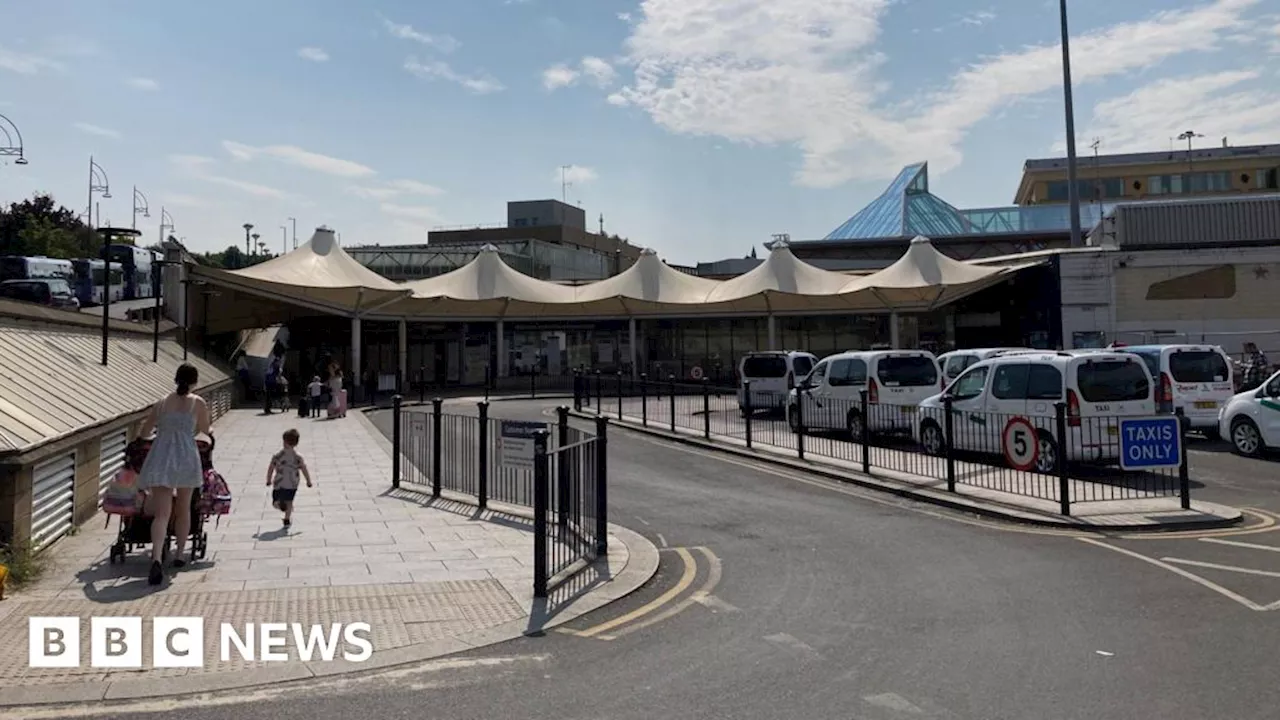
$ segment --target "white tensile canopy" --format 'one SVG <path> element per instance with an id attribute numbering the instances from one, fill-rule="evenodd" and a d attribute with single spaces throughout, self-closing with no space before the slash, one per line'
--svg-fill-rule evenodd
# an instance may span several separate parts
<path id="1" fill-rule="evenodd" d="M 870 275 L 851 281 L 843 292 L 871 293 L 885 309 L 930 309 L 950 302 L 989 286 L 1022 269 L 1039 263 L 1035 261 L 1019 265 L 1000 267 L 983 266 L 955 260 L 936 250 L 927 238 L 918 235 L 911 242 L 907 252 L 891 266 Z"/>

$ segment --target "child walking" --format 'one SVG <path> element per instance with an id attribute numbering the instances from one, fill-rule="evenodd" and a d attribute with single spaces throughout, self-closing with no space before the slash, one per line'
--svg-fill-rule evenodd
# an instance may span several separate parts
<path id="1" fill-rule="evenodd" d="M 274 507 L 283 512 L 283 527 L 290 527 L 294 501 L 299 485 L 299 475 L 305 478 L 307 487 L 314 486 L 304 459 L 296 450 L 300 440 L 300 433 L 295 429 L 291 429 L 283 433 L 283 448 L 272 457 L 267 473 L 266 484 L 273 487 L 272 499 Z"/>
<path id="2" fill-rule="evenodd" d="M 322 396 L 324 387 L 319 376 L 316 375 L 308 386 L 308 390 L 310 402 L 309 409 L 309 417 L 319 417 L 322 401 Z"/>

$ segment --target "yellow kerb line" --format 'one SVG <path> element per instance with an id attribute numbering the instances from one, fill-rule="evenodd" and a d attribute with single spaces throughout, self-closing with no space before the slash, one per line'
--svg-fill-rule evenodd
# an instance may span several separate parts
<path id="1" fill-rule="evenodd" d="M 684 564 L 684 570 L 679 582 L 660 596 L 643 606 L 612 620 L 588 629 L 576 632 L 579 637 L 591 637 L 649 614 L 675 598 L 692 584 L 696 576 L 696 565 L 692 554 L 685 548 L 674 549 L 680 556 Z"/>

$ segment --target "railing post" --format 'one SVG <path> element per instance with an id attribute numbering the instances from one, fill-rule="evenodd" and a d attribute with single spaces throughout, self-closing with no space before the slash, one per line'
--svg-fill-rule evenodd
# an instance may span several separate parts
<path id="1" fill-rule="evenodd" d="M 805 394 L 803 390 L 797 390 L 796 417 L 796 429 L 797 455 L 799 459 L 803 460 L 805 455 L 804 436 L 805 438 L 805 423 L 804 414 Z"/>
<path id="2" fill-rule="evenodd" d="M 558 420 L 557 425 L 557 449 L 559 453 L 556 464 L 557 470 L 557 499 L 556 506 L 558 513 L 558 523 L 561 531 L 568 527 L 569 521 L 570 499 L 570 477 L 571 463 L 566 460 L 570 455 L 563 450 L 569 443 L 568 407 L 557 407 Z"/>
<path id="3" fill-rule="evenodd" d="M 871 423 L 870 416 L 870 408 L 868 391 L 865 388 L 860 391 L 860 398 L 862 421 L 860 437 L 862 466 L 864 474 L 870 474 L 870 456 L 869 445 L 870 433 L 869 428 Z"/>
<path id="4" fill-rule="evenodd" d="M 478 430 L 478 471 L 477 486 L 478 504 L 480 508 L 486 508 L 488 496 L 489 462 L 490 449 L 489 444 L 489 422 L 488 415 L 489 401 L 481 401 L 477 403 L 479 423 Z"/>
<path id="5" fill-rule="evenodd" d="M 670 428 L 672 433 L 676 433 L 676 408 L 675 385 L 675 377 L 672 373 L 669 377 L 669 396 L 670 418 Z"/>
<path id="6" fill-rule="evenodd" d="M 581 411 L 582 407 L 581 380 L 581 376 L 579 370 L 575 369 L 572 372 L 574 407 L 575 411 Z"/>
<path id="7" fill-rule="evenodd" d="M 425 365 L 420 368 L 420 403 L 425 403 L 425 396 L 427 387 L 427 383 L 425 369 Z"/>
<path id="8" fill-rule="evenodd" d="M 596 427 L 597 432 L 596 449 L 596 506 L 595 510 L 596 520 L 596 557 L 603 557 L 607 555 L 608 547 L 607 543 L 608 533 L 608 511 L 607 492 L 608 488 L 607 437 L 607 431 L 608 421 L 606 417 L 597 418 Z"/>
<path id="9" fill-rule="evenodd" d="M 393 427 L 392 431 L 393 451 L 392 478 L 392 487 L 398 489 L 401 481 L 402 428 L 401 408 L 402 402 L 402 396 L 398 394 L 393 397 Z"/>
<path id="10" fill-rule="evenodd" d="M 432 404 L 432 495 L 437 497 L 441 494 L 442 476 L 442 427 L 443 423 L 442 412 L 442 398 L 433 398 Z"/>
<path id="11" fill-rule="evenodd" d="M 549 460 L 547 452 L 548 434 L 544 429 L 534 433 L 534 545 L 533 552 L 534 596 L 538 598 L 547 598 L 548 570 L 547 546 L 548 542 L 547 518 L 549 511 Z"/>
<path id="12" fill-rule="evenodd" d="M 945 415 L 944 422 L 944 447 L 946 463 L 947 488 L 949 492 L 956 492 L 956 483 L 953 435 L 954 431 L 953 408 L 953 399 L 949 394 L 943 397 L 943 403 Z M 867 420 L 864 416 L 864 427 Z"/>
<path id="13" fill-rule="evenodd" d="M 709 383 L 709 378 L 704 377 L 702 381 L 703 412 L 704 438 L 709 440 L 711 436 L 710 425 L 710 406 Z"/>
<path id="14" fill-rule="evenodd" d="M 753 441 L 752 436 L 752 405 L 751 384 L 750 380 L 745 380 L 743 384 L 744 388 L 744 403 L 743 407 L 745 431 L 745 440 L 747 449 L 751 449 Z"/>
<path id="15" fill-rule="evenodd" d="M 647 374 L 642 373 L 640 376 L 641 382 L 641 391 L 640 391 L 642 402 L 642 426 L 647 428 L 647 401 L 648 397 L 647 388 Z"/>
<path id="16" fill-rule="evenodd" d="M 618 418 L 620 422 L 623 418 L 623 373 L 619 370 L 616 375 L 617 383 Z"/>
<path id="17" fill-rule="evenodd" d="M 1055 413 L 1057 444 L 1056 470 L 1059 482 L 1060 509 L 1061 515 L 1070 516 L 1070 482 L 1067 470 L 1067 454 L 1070 443 L 1067 435 L 1066 406 L 1065 402 L 1056 402 L 1055 407 Z M 1039 442 L 1039 438 L 1032 438 L 1033 442 Z"/>
<path id="18" fill-rule="evenodd" d="M 1188 455 L 1186 448 L 1188 422 L 1184 415 L 1184 408 L 1177 408 L 1176 412 L 1179 422 L 1179 447 L 1181 455 L 1179 465 L 1179 484 L 1180 504 L 1182 509 L 1191 509 Z"/>
<path id="19" fill-rule="evenodd" d="M 602 406 L 603 390 L 602 377 L 600 371 L 596 369 L 595 373 L 596 395 L 595 409 L 597 414 L 601 414 L 603 411 Z"/>

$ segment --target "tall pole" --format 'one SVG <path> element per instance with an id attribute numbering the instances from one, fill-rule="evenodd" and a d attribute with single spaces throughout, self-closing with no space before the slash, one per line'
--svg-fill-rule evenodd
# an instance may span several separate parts
<path id="1" fill-rule="evenodd" d="M 297 241 L 296 224 L 297 222 L 296 218 L 290 217 L 288 219 L 292 225 L 292 237 L 293 249 L 297 249 Z"/>
<path id="2" fill-rule="evenodd" d="M 158 362 L 158 345 L 160 330 L 161 298 L 161 274 L 164 266 L 160 263 L 164 262 L 156 257 L 156 253 L 153 253 L 152 275 L 153 293 L 155 301 L 154 307 L 153 328 L 153 363 Z"/>
<path id="3" fill-rule="evenodd" d="M 88 195 L 88 200 L 86 208 L 86 225 L 88 225 L 91 232 L 94 230 L 93 205 L 94 181 L 94 162 L 93 157 L 91 154 L 89 166 Z"/>
<path id="4" fill-rule="evenodd" d="M 1070 66 L 1069 33 L 1068 26 L 1067 0 L 1059 0 L 1063 65 L 1064 101 L 1065 111 L 1066 136 L 1068 159 L 1068 173 L 1071 232 L 1070 247 L 1079 247 L 1083 245 L 1081 234 L 1079 189 L 1077 185 L 1077 164 L 1072 86 Z"/>
<path id="5" fill-rule="evenodd" d="M 136 223 L 138 208 L 137 202 L 138 192 L 135 184 L 132 189 L 133 190 L 132 201 L 132 215 L 131 228 L 136 230 Z"/>
<path id="6" fill-rule="evenodd" d="M 102 253 L 104 265 L 104 288 L 103 299 L 101 365 L 108 366 L 109 328 L 109 312 L 111 289 L 110 256 L 108 248 L 111 239 L 109 233 L 102 233 L 103 237 Z M 92 279 L 92 272 L 89 273 Z"/>
<path id="7" fill-rule="evenodd" d="M 250 233 L 254 226 L 250 223 L 245 223 L 243 227 L 245 231 L 246 251 L 246 256 L 251 255 L 250 244 Z"/>
<path id="8" fill-rule="evenodd" d="M 288 228 L 285 226 L 279 226 L 282 231 L 282 255 L 287 254 L 288 250 Z"/>

